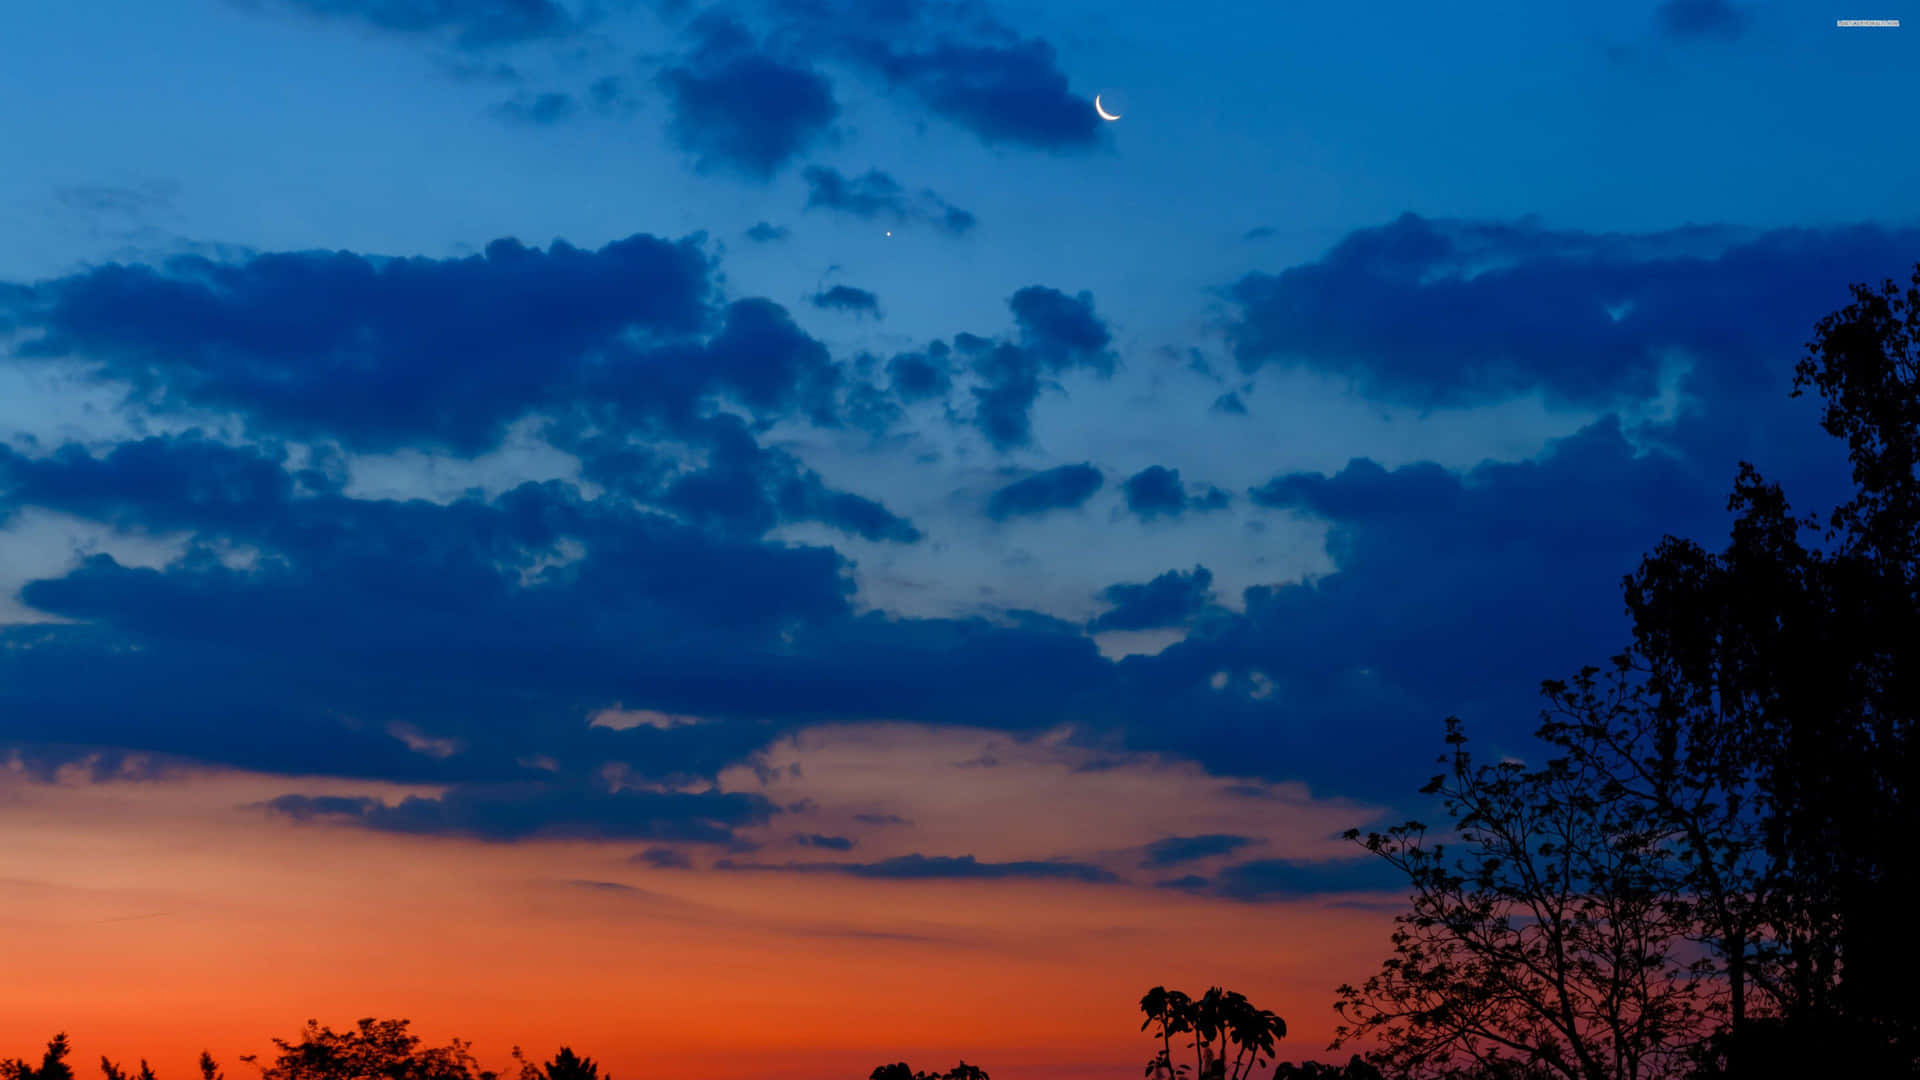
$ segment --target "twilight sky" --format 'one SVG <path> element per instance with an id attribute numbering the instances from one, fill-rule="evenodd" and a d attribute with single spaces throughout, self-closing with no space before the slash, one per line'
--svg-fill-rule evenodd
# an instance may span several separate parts
<path id="1" fill-rule="evenodd" d="M 1237 987 L 1290 1020 L 1289 1057 L 1320 1055 L 1335 984 L 1364 977 L 1384 953 L 1393 885 L 1337 834 L 1413 813 L 1450 713 L 1489 755 L 1527 753 L 1537 687 L 1625 644 L 1618 580 L 1667 532 L 1716 541 L 1736 463 L 1750 459 L 1809 510 L 1837 491 L 1845 460 L 1788 388 L 1802 342 L 1853 282 L 1903 276 L 1920 254 L 1920 148 L 1900 121 L 1916 72 L 1911 30 L 1838 30 L 1834 19 L 1898 16 L 1836 0 L 1334 5 L 928 0 L 77 0 L 0 15 L 0 640 L 0 956 L 33 980 L 0 979 L 0 1055 L 23 1054 L 63 1027 L 89 1056 L 146 1057 L 174 1080 L 203 1045 L 230 1059 L 313 1017 L 410 1016 L 427 1038 L 471 1037 L 484 1061 L 573 1043 L 616 1075 L 853 1077 L 884 1061 L 985 1064 L 999 1078 L 1133 1076 L 1146 1055 L 1133 1005 L 1150 985 Z"/>

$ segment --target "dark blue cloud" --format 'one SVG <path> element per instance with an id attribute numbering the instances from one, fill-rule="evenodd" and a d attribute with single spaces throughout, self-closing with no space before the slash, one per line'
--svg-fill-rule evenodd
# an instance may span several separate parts
<path id="1" fill-rule="evenodd" d="M 676 145 L 694 156 L 698 169 L 726 168 L 755 179 L 765 180 L 827 132 L 840 111 L 827 78 L 809 66 L 761 52 L 743 26 L 727 17 L 707 15 L 694 22 L 698 45 L 684 63 L 666 68 L 658 76 L 673 113 L 668 133 Z"/>
<path id="2" fill-rule="evenodd" d="M 0 740 L 42 774 L 63 761 L 90 760 L 110 772 L 141 754 L 263 771 L 445 784 L 454 802 L 409 812 L 443 830 L 580 829 L 582 792 L 610 765 L 648 785 L 709 779 L 804 725 L 879 717 L 1035 732 L 1065 724 L 1101 750 L 1163 752 L 1235 777 L 1312 780 L 1318 790 L 1401 797 L 1426 777 L 1443 715 L 1460 714 L 1491 752 L 1522 742 L 1535 721 L 1537 682 L 1609 655 L 1626 640 L 1617 582 L 1666 532 L 1714 540 L 1736 455 L 1750 457 L 1812 510 L 1846 467 L 1808 402 L 1788 403 L 1788 375 L 1808 326 L 1777 306 L 1829 305 L 1800 295 L 1803 261 L 1840 281 L 1875 277 L 1890 237 L 1867 229 L 1768 235 L 1727 247 L 1724 236 L 1589 237 L 1518 226 L 1431 230 L 1480 264 L 1604 267 L 1638 304 L 1667 303 L 1635 270 L 1691 299 L 1646 324 L 1700 357 L 1671 416 L 1632 425 L 1607 416 L 1529 460 L 1454 470 L 1427 463 L 1278 474 L 1249 493 L 1255 507 L 1322 523 L 1334 571 L 1308 581 L 1246 590 L 1243 613 L 1213 612 L 1162 654 L 1104 661 L 1082 627 L 1018 611 L 968 619 L 907 619 L 854 611 L 846 561 L 827 548 L 764 542 L 761 523 L 803 513 L 883 537 L 906 523 L 838 493 L 756 437 L 767 416 L 834 419 L 847 375 L 770 302 L 716 303 L 700 249 L 641 238 L 595 252 L 502 245 L 468 260 L 390 260 L 317 254 L 98 270 L 0 294 L 33 354 L 64 357 L 132 390 L 136 408 L 232 410 L 264 444 L 246 448 L 184 435 L 93 451 L 13 448 L 0 455 L 0 517 L 38 506 L 131 530 L 187 536 L 182 556 L 150 570 L 98 556 L 22 590 L 23 604 L 66 621 L 0 628 Z M 447 503 L 349 498 L 336 463 L 283 453 L 271 440 L 315 438 L 362 448 L 486 448 L 504 423 L 538 412 L 604 495 L 553 482 Z M 1038 379 L 1063 364 L 1098 369 L 1105 349 L 1069 304 L 1028 302 L 1015 342 L 960 335 L 924 355 L 930 391 L 959 366 Z M 1390 324 L 1370 290 L 1413 264 L 1412 293 L 1434 282 L 1427 230 L 1391 227 L 1357 233 L 1319 264 L 1371 268 L 1322 285 L 1327 301 Z M 612 702 L 703 718 L 701 723 L 615 732 L 585 722 Z M 1544 378 L 1591 357 L 1555 336 L 1511 365 Z M 1485 330 L 1414 306 L 1428 334 L 1484 341 Z M 394 809 L 354 803 L 326 813 L 391 828 Z M 1468 363 L 1474 349 L 1418 337 L 1416 352 Z M 626 803 L 591 803 L 616 828 L 642 828 Z M 720 398 L 752 408 L 753 420 L 711 410 Z M 1038 507 L 1072 501 L 1070 488 L 1031 497 Z M 501 809 L 499 790 L 544 792 Z M 1534 287 L 1510 274 L 1504 283 L 1516 300 Z M 1494 288 L 1484 268 L 1459 287 Z M 1750 302 L 1753 326 L 1725 321 Z"/>
<path id="3" fill-rule="evenodd" d="M 464 47 L 479 48 L 568 35 L 578 30 L 582 24 L 563 6 L 553 0 L 260 0 L 261 6 L 289 8 L 315 17 L 356 21 L 379 30 L 405 34 L 445 34 Z"/>
<path id="4" fill-rule="evenodd" d="M 819 291 L 810 296 L 809 300 L 815 307 L 825 310 L 835 310 L 856 314 L 869 314 L 879 318 L 880 312 L 877 295 L 867 290 L 845 285 L 835 285 L 828 289 Z"/>
<path id="5" fill-rule="evenodd" d="M 1084 292 L 1075 297 L 1045 286 L 1028 286 L 1016 292 L 1009 301 L 1017 326 L 1017 343 L 996 343 L 970 335 L 956 336 L 956 347 L 971 356 L 971 368 L 983 384 L 972 389 L 976 407 L 973 423 L 995 448 L 1003 451 L 1031 444 L 1031 410 L 1044 386 L 1053 385 L 1049 378 L 1077 368 L 1089 369 L 1102 378 L 1112 375 L 1116 361 L 1110 348 L 1111 332 L 1094 310 L 1092 296 Z"/>
<path id="6" fill-rule="evenodd" d="M 1049 367 L 1059 370 L 1074 366 L 1086 366 L 1104 375 L 1111 374 L 1115 360 L 1109 348 L 1112 339 L 1109 328 L 1095 312 L 1091 294 L 1083 292 L 1074 297 L 1045 286 L 1028 286 L 1017 291 L 1009 300 L 1024 346 L 1038 354 Z"/>
<path id="7" fill-rule="evenodd" d="M 1325 520 L 1334 573 L 1299 583 L 1247 589 L 1243 614 L 1209 618 L 1159 655 L 1121 660 L 1120 684 L 1134 697 L 1182 718 L 1178 727 L 1141 718 L 1127 723 L 1130 745 L 1193 756 L 1219 771 L 1317 776 L 1317 783 L 1372 797 L 1403 797 L 1417 786 L 1437 745 L 1405 734 L 1432 729 L 1447 714 L 1459 715 L 1496 747 L 1521 744 L 1534 725 L 1537 683 L 1611 656 L 1628 640 L 1618 582 L 1667 532 L 1708 537 L 1725 524 L 1723 492 L 1729 473 L 1701 470 L 1669 453 L 1638 451 L 1611 417 L 1554 444 L 1536 461 L 1485 464 L 1460 473 L 1425 462 L 1391 470 L 1360 459 L 1334 475 L 1286 473 L 1250 493 L 1255 505 Z M 1407 751 L 1382 753 L 1383 738 Z"/>
<path id="8" fill-rule="evenodd" d="M 1725 40 L 1737 39 L 1746 32 L 1750 19 L 1746 11 L 1724 0 L 1663 0 L 1655 12 L 1656 22 L 1664 34 L 1675 39 L 1717 38 Z"/>
<path id="9" fill-rule="evenodd" d="M 1189 496 L 1177 470 L 1155 465 L 1141 471 L 1124 481 L 1123 488 L 1127 509 L 1145 521 L 1164 516 L 1177 517 L 1189 510 L 1201 512 L 1223 509 L 1230 503 L 1230 494 L 1211 486 Z"/>
<path id="10" fill-rule="evenodd" d="M 495 842 L 535 838 L 650 840 L 720 844 L 733 842 L 735 828 L 765 824 L 777 810 L 762 795 L 742 793 L 625 790 L 585 785 L 574 787 L 525 782 L 506 784 L 460 786 L 439 797 L 410 796 L 393 805 L 372 798 L 284 795 L 265 804 L 271 812 L 300 821 L 338 821 L 383 831 L 422 835 L 471 837 Z"/>
<path id="11" fill-rule="evenodd" d="M 871 499 L 830 488 L 816 473 L 800 466 L 790 455 L 760 447 L 746 425 L 736 417 L 720 416 L 702 421 L 690 430 L 706 448 L 706 464 L 697 470 L 670 471 L 637 461 L 633 452 L 590 455 L 584 472 L 586 477 L 705 528 L 745 537 L 759 537 L 784 521 L 816 521 L 864 539 L 911 543 L 923 538 L 918 528 Z"/>
<path id="12" fill-rule="evenodd" d="M 886 880 L 998 880 L 1015 879 L 1068 880 L 1092 883 L 1117 882 L 1117 875 L 1093 865 L 1065 860 L 993 862 L 982 862 L 974 856 L 932 856 L 916 853 L 868 863 L 832 863 L 744 864 L 722 859 L 716 866 L 723 869 L 744 870 L 771 870 L 833 873 L 862 878 Z"/>
<path id="13" fill-rule="evenodd" d="M 694 336 L 713 323 L 711 265 L 697 243 L 636 236 L 588 252 L 557 241 L 545 252 L 503 238 L 472 257 L 379 259 L 343 252 L 257 255 L 235 264 L 183 255 L 160 267 L 109 265 L 36 286 L 13 304 L 18 322 L 39 333 L 19 346 L 23 357 L 80 357 L 98 379 L 127 387 L 133 403 L 159 414 L 179 407 L 237 411 L 257 434 L 332 439 L 367 450 L 431 445 L 471 454 L 495 445 L 508 422 L 541 410 L 563 410 L 582 400 L 622 402 L 641 414 L 687 413 L 702 395 L 738 390 L 757 404 L 783 397 L 791 387 L 771 385 L 782 376 L 821 376 L 825 349 L 805 345 L 774 305 L 747 300 L 728 308 L 717 337 L 705 349 Z M 765 357 L 742 353 L 781 333 L 790 339 Z M 662 343 L 636 349 L 633 340 Z"/>
<path id="14" fill-rule="evenodd" d="M 902 399 L 909 402 L 935 398 L 944 398 L 950 391 L 952 384 L 951 358 L 953 350 L 943 342 L 936 341 L 925 351 L 896 354 L 886 364 L 890 388 Z"/>
<path id="15" fill-rule="evenodd" d="M 1248 411 L 1246 405 L 1238 392 L 1229 392 L 1219 396 L 1210 407 L 1212 411 L 1230 415 L 1247 415 Z"/>
<path id="16" fill-rule="evenodd" d="M 989 517 L 1000 521 L 1081 506 L 1101 488 L 1104 478 L 1100 470 L 1088 463 L 1058 467 L 1040 472 L 1009 484 L 995 491 L 987 501 L 986 512 Z"/>
<path id="17" fill-rule="evenodd" d="M 9 448 L 0 458 L 0 518 L 30 505 L 88 517 L 128 530 L 191 535 L 186 554 L 152 570 L 95 555 L 64 575 L 28 583 L 19 596 L 27 606 L 71 622 L 0 628 L 0 745 L 20 749 L 39 774 L 78 760 L 113 774 L 131 753 L 294 775 L 339 776 L 454 785 L 445 801 L 397 809 L 358 803 L 347 819 L 378 827 L 510 835 L 514 829 L 586 829 L 580 816 L 606 811 L 609 829 L 642 836 L 628 802 L 600 800 L 592 784 L 610 766 L 643 784 L 713 777 L 801 724 L 878 715 L 969 724 L 990 708 L 998 725 L 1044 729 L 1108 667 L 1075 628 L 1034 615 L 1001 620 L 903 620 L 851 613 L 844 561 L 827 549 L 767 544 L 669 517 L 611 496 L 589 501 L 567 483 L 528 484 L 490 500 L 473 496 L 448 504 L 348 498 L 325 472 L 311 483 L 287 472 L 283 457 L 186 436 L 127 444 L 100 458 L 73 449 L 34 459 Z M 700 724 L 616 731 L 587 725 L 587 718 L 614 701 L 706 718 Z M 520 827 L 494 797 L 504 783 L 528 792 Z M 286 808 L 317 813 L 327 805 L 292 802 Z M 666 840 L 717 833 L 643 833 Z M 237 565 L 220 552 L 249 551 Z"/>
<path id="18" fill-rule="evenodd" d="M 919 98 L 929 109 L 993 144 L 1056 150 L 1082 150 L 1098 143 L 1101 124 L 1090 100 L 1073 92 L 1050 44 L 1019 34 L 975 5 L 926 0 L 777 0 L 774 6 L 790 35 L 808 41 L 813 48 L 840 58 Z"/>
<path id="19" fill-rule="evenodd" d="M 1866 228 L 1751 232 L 1699 226 L 1643 236 L 1548 230 L 1536 223 L 1447 222 L 1407 215 L 1388 225 L 1354 232 L 1317 261 L 1277 273 L 1246 275 L 1231 291 L 1241 310 L 1232 330 L 1236 358 L 1245 372 L 1270 364 L 1299 365 L 1350 377 L 1369 395 L 1422 405 L 1471 404 L 1539 390 L 1559 401 L 1599 406 L 1656 396 L 1664 366 L 1673 360 L 1690 365 L 1683 389 L 1697 395 L 1775 398 L 1778 351 L 1795 349 L 1818 317 L 1848 301 L 1845 283 L 1899 274 L 1920 244 L 1920 232 Z"/>
<path id="20" fill-rule="evenodd" d="M 809 189 L 805 209 L 821 209 L 842 213 L 865 220 L 885 220 L 899 225 L 922 224 L 953 235 L 961 235 L 971 230 L 977 222 L 975 215 L 950 204 L 928 188 L 913 194 L 890 175 L 875 168 L 852 178 L 830 167 L 810 165 L 803 174 Z"/>
<path id="21" fill-rule="evenodd" d="M 1210 887 L 1215 894 L 1238 900 L 1283 900 L 1330 893 L 1395 890 L 1405 890 L 1406 878 L 1383 860 L 1369 855 L 1353 859 L 1330 862 L 1307 862 L 1279 859 L 1257 860 L 1224 868 L 1215 875 Z"/>
<path id="22" fill-rule="evenodd" d="M 629 861 L 659 869 L 690 869 L 693 861 L 686 853 L 676 848 L 664 847 L 650 847 L 630 857 Z"/>
<path id="23" fill-rule="evenodd" d="M 1252 838 L 1230 834 L 1204 834 L 1195 836 L 1170 836 L 1149 844 L 1142 865 L 1151 868 L 1162 868 L 1210 857 L 1229 854 L 1253 843 Z"/>
<path id="24" fill-rule="evenodd" d="M 817 834 L 796 834 L 793 839 L 797 845 L 842 852 L 851 850 L 855 845 L 855 841 L 846 837 Z"/>
<path id="25" fill-rule="evenodd" d="M 745 235 L 750 241 L 760 244 L 772 243 L 786 239 L 790 235 L 790 230 L 784 227 L 774 225 L 762 220 L 746 230 Z"/>
<path id="26" fill-rule="evenodd" d="M 1211 589 L 1212 573 L 1203 566 L 1196 566 L 1191 572 L 1169 571 L 1144 584 L 1115 584 L 1103 590 L 1100 597 L 1113 607 L 1089 623 L 1089 632 L 1134 631 L 1184 625 L 1211 606 L 1213 597 Z"/>

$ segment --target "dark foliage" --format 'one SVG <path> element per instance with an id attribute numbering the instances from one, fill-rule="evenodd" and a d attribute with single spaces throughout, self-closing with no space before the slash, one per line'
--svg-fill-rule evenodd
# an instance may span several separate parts
<path id="1" fill-rule="evenodd" d="M 1144 1075 L 1152 1080 L 1248 1080 L 1255 1070 L 1271 1062 L 1277 1040 L 1286 1036 L 1286 1022 L 1271 1011 L 1257 1008 L 1240 993 L 1213 986 L 1197 1000 L 1184 993 L 1156 986 L 1141 999 L 1140 1008 L 1146 1018 L 1141 1027 L 1161 1043 L 1158 1051 L 1145 1067 Z M 1182 1048 L 1192 1050 L 1195 1065 L 1189 1067 L 1174 1050 L 1175 1038 L 1185 1038 Z"/>
<path id="2" fill-rule="evenodd" d="M 1783 490 L 1743 463 L 1728 504 L 1736 520 L 1724 551 L 1669 537 L 1624 583 L 1634 642 L 1611 666 L 1544 684 L 1543 766 L 1472 764 L 1458 722 L 1449 720 L 1447 771 L 1425 790 L 1442 796 L 1453 838 L 1431 843 L 1414 821 L 1361 841 L 1404 873 L 1412 894 L 1381 972 L 1359 988 L 1341 988 L 1342 1038 L 1373 1038 L 1390 1076 L 1534 1075 L 1596 1080 L 1689 1075 L 1757 1080 L 1814 1075 L 1890 1076 L 1920 1073 L 1920 1007 L 1910 985 L 1920 969 L 1920 940 L 1907 915 L 1920 878 L 1913 793 L 1920 771 L 1914 728 L 1920 697 L 1920 267 L 1912 286 L 1854 287 L 1855 303 L 1821 321 L 1796 372 L 1796 394 L 1813 387 L 1824 399 L 1823 428 L 1848 444 L 1855 494 L 1822 521 L 1793 514 Z"/>

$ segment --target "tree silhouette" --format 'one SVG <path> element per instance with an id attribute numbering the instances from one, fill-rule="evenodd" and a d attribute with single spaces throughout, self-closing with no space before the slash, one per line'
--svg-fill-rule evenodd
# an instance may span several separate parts
<path id="1" fill-rule="evenodd" d="M 1570 1080 L 1633 1080 L 1670 1074 L 1689 1048 L 1714 1030 L 1698 962 L 1688 955 L 1685 906 L 1673 890 L 1670 847 L 1640 806 L 1610 791 L 1607 779 L 1562 757 L 1534 770 L 1511 760 L 1488 766 L 1471 760 L 1458 720 L 1448 719 L 1448 771 L 1422 790 L 1440 796 L 1456 833 L 1452 843 L 1428 842 L 1425 826 L 1413 821 L 1364 837 L 1363 845 L 1407 875 L 1410 911 L 1396 918 L 1392 958 L 1360 987 L 1340 987 L 1335 1048 L 1360 1037 L 1380 1040 L 1374 1060 L 1392 1075 L 1417 1078 L 1448 1075 L 1469 1064 L 1483 1069 L 1536 1071 Z"/>
<path id="2" fill-rule="evenodd" d="M 271 1064 L 260 1067 L 261 1080 L 495 1080 L 495 1073 L 479 1068 L 470 1051 L 470 1043 L 455 1038 L 445 1047 L 421 1048 L 421 1040 L 409 1032 L 407 1019 L 376 1020 L 364 1017 L 351 1031 L 337 1032 L 310 1019 L 297 1042 L 273 1039 L 279 1053 Z M 253 1056 L 241 1058 L 253 1063 Z"/>
<path id="3" fill-rule="evenodd" d="M 1199 1080 L 1246 1080 L 1254 1069 L 1272 1061 L 1276 1040 L 1286 1036 L 1286 1022 L 1271 1011 L 1257 1008 L 1240 993 L 1213 987 L 1196 1000 L 1184 993 L 1156 986 L 1140 999 L 1140 1008 L 1146 1019 L 1141 1025 L 1162 1045 L 1146 1066 L 1145 1075 L 1169 1080 L 1190 1075 Z M 1184 1061 L 1176 1061 L 1172 1048 L 1175 1036 L 1191 1036 L 1185 1046 L 1194 1052 L 1195 1065 L 1191 1074 Z"/>
<path id="4" fill-rule="evenodd" d="M 967 1063 L 962 1060 L 952 1069 L 944 1073 L 915 1072 L 905 1062 L 897 1062 L 876 1067 L 870 1074 L 869 1080 L 989 1080 L 989 1075 L 985 1070 Z"/>
<path id="5" fill-rule="evenodd" d="M 1920 885 L 1914 788 L 1920 777 L 1920 473 L 1920 266 L 1909 289 L 1854 287 L 1854 303 L 1821 322 L 1796 373 L 1795 396 L 1813 387 L 1824 397 L 1823 428 L 1848 442 L 1855 493 L 1824 521 L 1794 516 L 1782 491 L 1743 462 L 1728 504 L 1736 519 L 1724 552 L 1668 537 L 1624 583 L 1634 642 L 1608 669 L 1545 683 L 1544 766 L 1474 766 L 1457 721 L 1448 721 L 1449 770 L 1425 790 L 1441 796 L 1464 854 L 1451 856 L 1414 821 L 1362 841 L 1408 875 L 1413 903 L 1393 936 L 1394 956 L 1362 988 L 1341 988 L 1342 1038 L 1379 1038 L 1375 1061 L 1411 1078 L 1467 1068 L 1483 1074 L 1533 1073 L 1590 1080 L 1696 1073 L 1703 1076 L 1912 1075 L 1920 1063 L 1920 940 L 1908 911 Z"/>
<path id="6" fill-rule="evenodd" d="M 512 1048 L 512 1056 L 519 1066 L 518 1073 L 520 1080 L 601 1080 L 598 1065 L 591 1058 L 578 1056 L 570 1047 L 562 1046 L 553 1059 L 541 1065 L 535 1065 L 525 1058 L 520 1047 L 516 1046 Z M 613 1080 L 610 1074 L 603 1080 Z"/>
<path id="7" fill-rule="evenodd" d="M 100 1068 L 105 1080 L 156 1080 L 155 1076 L 145 1059 L 141 1059 L 139 1069 L 136 1073 L 129 1075 L 119 1066 L 103 1055 L 100 1060 Z"/>
<path id="8" fill-rule="evenodd" d="M 65 1060 L 70 1050 L 70 1043 L 65 1032 L 54 1035 L 48 1042 L 38 1069 L 21 1059 L 0 1060 L 0 1080 L 73 1080 L 73 1072 Z"/>
<path id="9" fill-rule="evenodd" d="M 1356 1054 L 1344 1065 L 1315 1062 L 1293 1063 L 1284 1061 L 1278 1065 L 1273 1075 L 1274 1080 L 1386 1080 L 1379 1069 Z"/>

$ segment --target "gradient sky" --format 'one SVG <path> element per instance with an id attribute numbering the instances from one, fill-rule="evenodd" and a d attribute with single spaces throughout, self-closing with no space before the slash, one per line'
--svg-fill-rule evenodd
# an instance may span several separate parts
<path id="1" fill-rule="evenodd" d="M 1807 510 L 1830 503 L 1845 463 L 1789 380 L 1811 326 L 1858 282 L 1903 275 L 1920 255 L 1920 151 L 1900 110 L 1915 88 L 1914 30 L 1839 30 L 1834 19 L 1901 16 L 1857 1 L 1474 5 L 881 0 L 73 0 L 0 15 L 0 727 L 0 1055 L 23 1055 L 64 1027 L 82 1059 L 146 1057 L 175 1080 L 203 1045 L 229 1060 L 314 1019 L 409 1016 L 426 1038 L 468 1037 L 488 1064 L 570 1042 L 616 1075 L 854 1077 L 885 1061 L 982 1063 L 1000 1078 L 1133 1076 L 1147 1055 L 1134 1004 L 1150 985 L 1237 987 L 1289 1019 L 1289 1057 L 1325 1056 L 1334 985 L 1365 977 L 1385 951 L 1394 893 L 1339 832 L 1416 813 L 1446 715 L 1461 715 L 1484 755 L 1527 754 L 1538 683 L 1602 661 L 1626 641 L 1617 582 L 1666 533 L 1717 539 L 1736 463 L 1752 460 Z"/>

